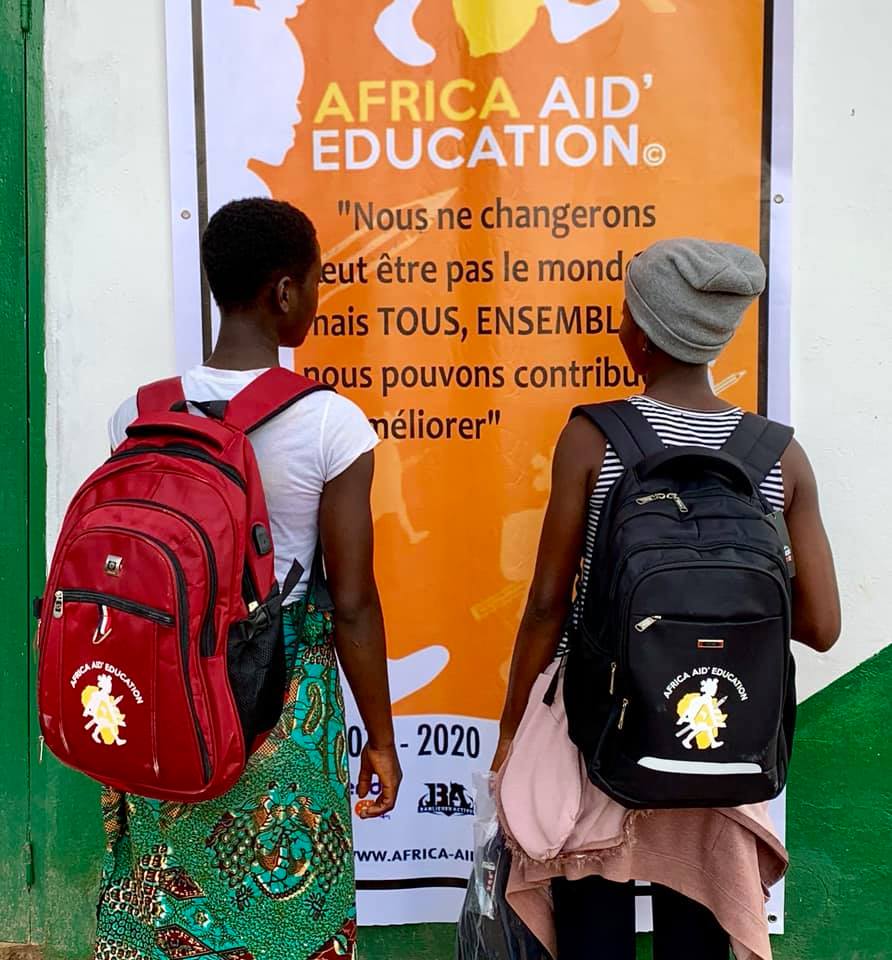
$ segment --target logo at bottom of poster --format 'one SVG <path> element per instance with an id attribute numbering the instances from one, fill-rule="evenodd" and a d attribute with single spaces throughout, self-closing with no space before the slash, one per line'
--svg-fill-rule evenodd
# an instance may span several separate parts
<path id="1" fill-rule="evenodd" d="M 475 812 L 475 804 L 466 787 L 455 782 L 447 784 L 443 783 L 429 783 L 425 785 L 427 789 L 419 800 L 418 809 L 419 814 L 430 814 L 450 817 L 455 816 L 473 816 Z"/>

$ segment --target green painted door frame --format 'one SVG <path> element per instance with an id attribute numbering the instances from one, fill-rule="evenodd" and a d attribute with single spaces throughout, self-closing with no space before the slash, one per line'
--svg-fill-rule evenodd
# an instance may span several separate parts
<path id="1" fill-rule="evenodd" d="M 31 827 L 32 664 L 30 638 L 34 632 L 29 599 L 44 573 L 45 473 L 44 463 L 45 381 L 43 361 L 43 250 L 44 188 L 42 73 L 42 9 L 33 9 L 29 1 L 0 3 L 0 291 L 0 431 L 5 449 L 0 461 L 0 605 L 5 625 L 0 637 L 0 703 L 4 712 L 0 732 L 0 922 L 0 941 L 26 942 L 31 938 L 34 873 Z"/>

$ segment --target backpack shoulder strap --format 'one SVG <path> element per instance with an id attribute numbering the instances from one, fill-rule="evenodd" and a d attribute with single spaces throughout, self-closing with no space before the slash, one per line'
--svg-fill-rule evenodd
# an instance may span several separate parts
<path id="1" fill-rule="evenodd" d="M 166 413 L 179 404 L 184 403 L 185 399 L 181 377 L 173 377 L 151 383 L 140 388 L 137 393 L 137 406 L 138 416 L 154 413 Z"/>
<path id="2" fill-rule="evenodd" d="M 224 421 L 228 425 L 247 433 L 257 429 L 303 398 L 315 392 L 332 390 L 331 388 L 282 367 L 267 370 L 233 397 L 227 404 Z"/>
<path id="3" fill-rule="evenodd" d="M 618 456 L 624 468 L 630 469 L 647 457 L 663 451 L 665 447 L 656 432 L 638 408 L 633 404 L 625 400 L 575 407 L 570 417 L 583 416 L 590 420 L 604 435 Z"/>
<path id="4" fill-rule="evenodd" d="M 723 447 L 723 452 L 739 460 L 744 466 L 756 486 L 763 483 L 784 453 L 794 436 L 794 429 L 751 413 L 745 413 L 737 427 Z"/>

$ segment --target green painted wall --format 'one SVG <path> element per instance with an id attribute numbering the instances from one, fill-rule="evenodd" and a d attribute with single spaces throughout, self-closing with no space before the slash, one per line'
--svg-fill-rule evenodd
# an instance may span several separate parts
<path id="1" fill-rule="evenodd" d="M 805 702 L 801 707 L 790 787 L 788 842 L 792 860 L 788 886 L 787 933 L 776 950 L 777 960 L 885 960 L 892 957 L 892 727 L 892 646 Z"/>
<path id="2" fill-rule="evenodd" d="M 26 940 L 30 934 L 29 842 L 29 653 L 30 619 L 28 598 L 29 544 L 28 484 L 29 476 L 29 309 L 38 300 L 29 284 L 29 144 L 26 121 L 30 47 L 23 27 L 20 3 L 0 3 L 0 292 L 0 334 L 3 346 L 0 356 L 0 433 L 4 450 L 0 462 L 0 607 L 3 611 L 3 629 L 0 633 L 0 703 L 4 712 L 0 731 L 0 909 L 0 939 Z"/>

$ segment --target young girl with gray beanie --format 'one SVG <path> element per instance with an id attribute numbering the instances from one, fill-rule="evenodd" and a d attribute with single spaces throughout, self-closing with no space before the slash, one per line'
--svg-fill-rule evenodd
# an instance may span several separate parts
<path id="1" fill-rule="evenodd" d="M 623 471 L 618 457 L 599 430 L 585 417 L 576 417 L 565 427 L 555 450 L 552 490 L 542 532 L 536 571 L 517 639 L 494 769 L 499 771 L 503 829 L 516 854 L 507 893 L 509 903 L 557 960 L 635 960 L 635 880 L 651 883 L 655 960 L 727 960 L 730 947 L 738 960 L 770 960 L 771 952 L 762 891 L 782 876 L 788 860 L 763 804 L 730 809 L 627 811 L 587 781 L 568 738 L 560 696 L 552 708 L 542 705 L 542 693 L 555 673 L 555 660 L 584 601 L 589 581 L 605 572 L 589 569 L 586 545 L 593 545 L 604 498 Z M 645 384 L 644 394 L 630 398 L 667 446 L 690 445 L 719 449 L 734 431 L 744 412 L 714 395 L 708 368 L 732 339 L 746 311 L 764 291 L 767 273 L 759 256 L 744 247 L 695 239 L 676 239 L 656 243 L 628 265 L 620 338 L 631 365 Z M 834 645 L 840 630 L 840 604 L 831 551 L 821 519 L 815 477 L 803 449 L 794 441 L 760 487 L 767 502 L 785 514 L 797 566 L 792 622 L 794 639 L 821 652 Z"/>

